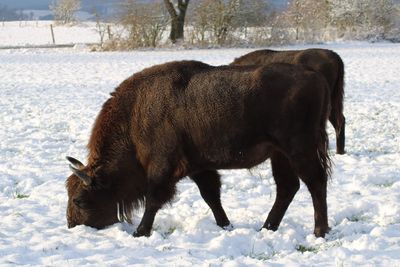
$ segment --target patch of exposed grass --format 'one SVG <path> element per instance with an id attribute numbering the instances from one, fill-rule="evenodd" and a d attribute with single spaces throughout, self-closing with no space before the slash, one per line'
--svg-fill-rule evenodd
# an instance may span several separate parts
<path id="1" fill-rule="evenodd" d="M 273 251 L 272 254 L 262 253 L 264 252 L 259 253 L 255 253 L 254 245 L 256 245 L 253 242 L 252 247 L 252 248 L 250 252 L 247 256 L 251 258 L 256 259 L 262 261 L 266 261 L 272 259 L 275 255 L 279 254 L 275 251 Z"/>
<path id="2" fill-rule="evenodd" d="M 379 187 L 387 188 L 393 186 L 394 182 L 385 182 L 387 183 L 377 184 L 378 188 Z"/>
<path id="3" fill-rule="evenodd" d="M 14 197 L 15 198 L 19 199 L 28 198 L 29 196 L 30 195 L 19 193 L 20 192 L 15 192 Z"/>
<path id="4" fill-rule="evenodd" d="M 358 215 L 353 215 L 345 218 L 349 219 L 347 220 L 351 222 L 355 222 L 366 221 L 368 218 L 366 216 Z"/>
<path id="5" fill-rule="evenodd" d="M 318 252 L 318 248 L 314 247 L 308 247 L 300 244 L 296 246 L 296 250 L 302 253 L 309 252 L 315 253 Z"/>
<path id="6" fill-rule="evenodd" d="M 174 233 L 175 232 L 177 228 L 175 226 L 171 226 L 167 231 L 161 233 L 161 234 L 164 239 L 168 239 L 170 235 Z"/>

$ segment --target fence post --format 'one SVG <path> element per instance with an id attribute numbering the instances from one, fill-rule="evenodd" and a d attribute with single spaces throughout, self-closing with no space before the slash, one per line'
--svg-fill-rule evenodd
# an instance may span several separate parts
<path id="1" fill-rule="evenodd" d="M 110 25 L 107 25 L 107 27 L 108 39 L 111 40 L 112 39 L 111 28 L 110 30 Z"/>
<path id="2" fill-rule="evenodd" d="M 50 26 L 51 32 L 53 44 L 55 44 L 55 39 L 54 35 L 53 26 L 51 23 Z"/>

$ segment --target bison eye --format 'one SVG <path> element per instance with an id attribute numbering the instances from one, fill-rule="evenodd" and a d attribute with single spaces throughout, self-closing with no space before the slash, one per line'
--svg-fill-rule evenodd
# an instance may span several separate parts
<path id="1" fill-rule="evenodd" d="M 76 199 L 73 199 L 73 202 L 76 206 L 81 207 L 82 200 L 78 198 L 74 198 Z"/>
<path id="2" fill-rule="evenodd" d="M 73 199 L 73 203 L 78 207 L 82 209 L 87 209 L 89 206 L 87 201 L 83 200 L 83 198 L 82 197 L 78 197 Z"/>

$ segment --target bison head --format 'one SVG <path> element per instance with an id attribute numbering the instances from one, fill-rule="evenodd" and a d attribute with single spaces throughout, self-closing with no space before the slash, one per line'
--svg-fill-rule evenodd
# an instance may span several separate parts
<path id="1" fill-rule="evenodd" d="M 111 184 L 106 182 L 110 180 L 109 174 L 100 166 L 90 167 L 92 166 L 85 166 L 79 161 L 71 157 L 67 157 L 67 160 L 71 163 L 70 168 L 73 174 L 69 176 L 66 182 L 66 186 L 68 193 L 67 217 L 68 229 L 82 224 L 100 229 L 119 221 L 118 216 L 119 210 L 116 198 Z"/>

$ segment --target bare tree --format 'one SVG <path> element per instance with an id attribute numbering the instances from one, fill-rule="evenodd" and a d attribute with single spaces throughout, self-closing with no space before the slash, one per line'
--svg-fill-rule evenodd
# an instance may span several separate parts
<path id="1" fill-rule="evenodd" d="M 237 33 L 241 43 L 261 45 L 266 44 L 270 36 L 270 30 L 272 14 L 271 9 L 267 1 L 263 0 L 240 0 L 240 5 L 236 15 L 232 22 L 236 33 Z"/>
<path id="2" fill-rule="evenodd" d="M 184 40 L 184 28 L 186 12 L 188 7 L 189 3 L 190 0 L 176 0 L 178 1 L 170 0 L 164 0 L 164 3 L 167 10 L 171 18 L 171 22 L 170 39 L 172 43 L 176 43 L 178 39 Z"/>
<path id="3" fill-rule="evenodd" d="M 351 39 L 382 38 L 384 39 L 389 32 L 394 28 L 396 16 L 396 9 L 393 0 L 343 0 L 341 1 L 332 1 L 332 13 L 331 11 L 332 22 L 338 29 L 343 37 Z"/>
<path id="4" fill-rule="evenodd" d="M 206 37 L 210 43 L 221 45 L 226 43 L 227 39 L 234 28 L 234 18 L 237 17 L 240 6 L 240 0 L 199 0 L 194 8 L 191 20 L 193 28 L 201 30 L 200 36 L 204 39 Z"/>
<path id="5" fill-rule="evenodd" d="M 264 26 L 270 18 L 270 7 L 268 1 L 262 0 L 240 0 L 239 4 L 239 8 L 236 15 L 234 25 L 235 23 L 235 27 L 255 27 Z"/>
<path id="6" fill-rule="evenodd" d="M 211 30 L 211 26 L 209 21 L 209 17 L 208 10 L 205 8 L 204 1 L 199 2 L 201 3 L 196 3 L 194 7 L 191 11 L 190 18 L 190 25 L 191 41 L 193 44 L 198 43 L 201 45 L 205 45 L 208 41 L 208 37 L 207 35 Z"/>
<path id="7" fill-rule="evenodd" d="M 295 29 L 295 41 L 297 42 L 301 40 L 308 42 L 314 42 L 320 39 L 320 36 L 318 36 L 322 29 L 325 29 L 328 23 L 329 19 L 329 14 L 330 6 L 328 1 L 324 0 L 292 0 L 289 5 L 288 8 L 281 18 L 286 22 L 286 26 Z"/>
<path id="8" fill-rule="evenodd" d="M 75 15 L 74 17 L 75 12 L 79 10 L 81 6 L 81 1 L 79 0 L 56 0 L 58 1 L 52 3 L 49 7 L 50 9 L 53 13 L 55 20 L 62 24 L 66 24 L 75 21 Z"/>
<path id="9" fill-rule="evenodd" d="M 119 41 L 121 48 L 125 48 L 132 49 L 140 47 L 156 47 L 160 42 L 168 23 L 168 16 L 163 4 L 158 2 L 150 3 L 145 3 L 139 0 L 125 0 L 120 7 L 120 21 L 127 33 L 127 37 L 124 41 L 121 37 Z"/>
<path id="10" fill-rule="evenodd" d="M 222 45 L 226 42 L 228 35 L 234 28 L 233 21 L 240 7 L 240 0 L 230 0 L 226 2 L 222 0 L 212 1 L 215 3 L 214 6 L 216 12 L 211 13 L 211 21 L 213 22 L 212 29 L 212 33 L 215 40 L 218 45 Z"/>
<path id="11" fill-rule="evenodd" d="M 99 35 L 100 39 L 100 47 L 103 48 L 104 41 L 106 32 L 110 30 L 109 25 L 103 21 L 102 20 L 100 16 L 100 13 L 94 7 L 93 11 L 96 21 L 96 30 Z M 109 40 L 110 38 L 110 32 L 109 34 Z"/>
<path id="12" fill-rule="evenodd" d="M 395 24 L 396 13 L 395 6 L 393 0 L 375 0 L 370 3 L 369 10 L 367 17 L 370 25 L 376 26 L 369 29 L 369 31 L 374 35 L 379 38 L 386 39 L 387 35 L 393 28 Z"/>

